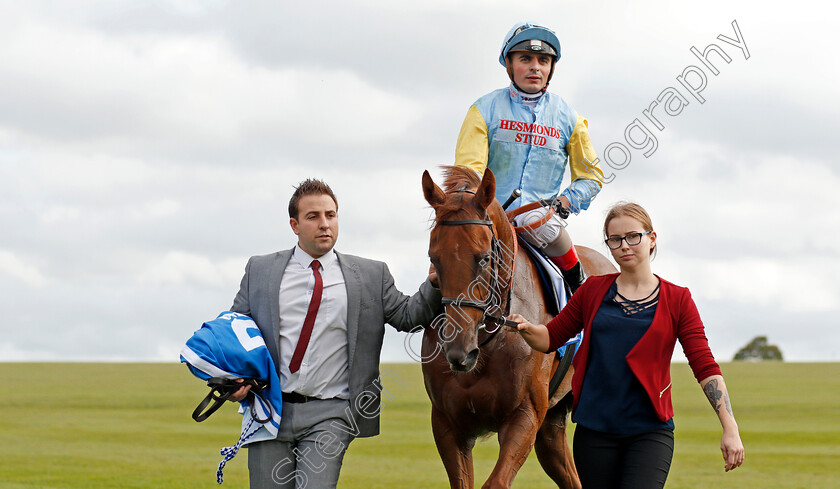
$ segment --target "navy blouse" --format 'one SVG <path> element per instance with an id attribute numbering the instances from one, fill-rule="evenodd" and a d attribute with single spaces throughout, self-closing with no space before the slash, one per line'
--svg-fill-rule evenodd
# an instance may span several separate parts
<path id="1" fill-rule="evenodd" d="M 594 318 L 591 331 L 589 356 L 580 396 L 573 421 L 587 428 L 605 433 L 626 434 L 635 434 L 664 429 L 674 430 L 673 418 L 665 422 L 660 421 L 644 388 L 629 368 L 625 358 L 651 325 L 658 300 L 658 289 L 654 292 L 653 297 L 636 302 L 624 300 L 617 292 L 617 285 L 613 282 Z M 616 302 L 617 295 L 620 302 Z"/>

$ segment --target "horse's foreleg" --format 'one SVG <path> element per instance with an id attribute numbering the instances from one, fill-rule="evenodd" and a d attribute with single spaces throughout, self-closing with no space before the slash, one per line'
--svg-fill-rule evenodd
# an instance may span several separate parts
<path id="1" fill-rule="evenodd" d="M 513 413 L 506 424 L 500 430 L 498 436 L 500 448 L 499 457 L 493 471 L 488 479 L 482 487 L 483 489 L 510 488 L 516 474 L 526 460 L 535 442 L 536 433 L 542 421 L 541 417 L 530 405 L 519 409 Z"/>
<path id="2" fill-rule="evenodd" d="M 451 489 L 473 489 L 474 479 L 472 449 L 476 439 L 465 436 L 443 413 L 432 407 L 432 428 L 435 442 L 449 479 Z"/>
<path id="3" fill-rule="evenodd" d="M 562 489 L 577 489 L 581 488 L 573 458 L 567 440 L 566 429 L 571 393 L 559 404 L 548 411 L 536 437 L 535 450 L 538 459 L 546 474 Z"/>

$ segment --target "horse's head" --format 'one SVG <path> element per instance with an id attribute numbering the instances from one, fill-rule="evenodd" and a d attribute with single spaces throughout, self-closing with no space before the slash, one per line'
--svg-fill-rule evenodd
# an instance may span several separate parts
<path id="1" fill-rule="evenodd" d="M 488 168 L 480 180 L 472 170 L 456 167 L 446 167 L 445 191 L 436 185 L 427 171 L 423 173 L 422 183 L 425 198 L 435 211 L 435 224 L 430 237 L 429 256 L 436 269 L 445 307 L 445 317 L 436 321 L 444 353 L 452 371 L 471 371 L 474 367 L 479 356 L 478 328 L 483 325 L 486 309 L 501 307 L 498 289 L 499 276 L 498 265 L 500 258 L 498 236 L 500 232 L 507 236 L 511 235 L 503 210 L 495 199 L 495 177 Z"/>

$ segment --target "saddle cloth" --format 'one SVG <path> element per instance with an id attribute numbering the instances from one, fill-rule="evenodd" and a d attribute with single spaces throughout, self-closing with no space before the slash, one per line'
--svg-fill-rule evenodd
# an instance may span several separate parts
<path id="1" fill-rule="evenodd" d="M 543 286 L 547 292 L 546 296 L 548 312 L 553 315 L 557 315 L 566 304 L 571 294 L 570 290 L 563 279 L 562 274 L 558 267 L 549 259 L 545 256 L 541 250 L 528 242 L 518 235 L 519 245 L 525 249 L 531 257 L 536 268 Z M 583 330 L 574 337 L 569 340 L 557 350 L 562 355 L 565 353 L 568 346 L 573 345 L 574 353 L 577 353 L 583 334 Z"/>

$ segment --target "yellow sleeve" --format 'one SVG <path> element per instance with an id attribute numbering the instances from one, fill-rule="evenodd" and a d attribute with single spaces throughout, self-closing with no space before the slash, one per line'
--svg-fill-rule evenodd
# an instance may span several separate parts
<path id="1" fill-rule="evenodd" d="M 603 173 L 599 165 L 596 153 L 591 143 L 590 136 L 588 130 L 588 121 L 582 117 L 578 115 L 575 127 L 566 148 L 570 161 L 571 182 L 580 179 L 587 179 L 595 181 L 602 187 L 604 179 Z"/>
<path id="2" fill-rule="evenodd" d="M 455 166 L 467 167 L 473 170 L 477 173 L 482 176 L 487 166 L 489 149 L 488 132 L 486 123 L 475 105 L 469 109 L 461 128 L 456 145 Z"/>

